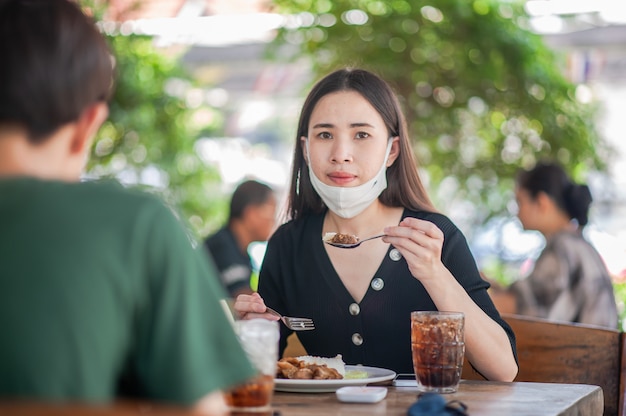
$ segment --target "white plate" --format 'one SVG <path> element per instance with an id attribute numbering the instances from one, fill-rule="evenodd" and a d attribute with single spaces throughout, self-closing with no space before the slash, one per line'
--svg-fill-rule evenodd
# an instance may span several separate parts
<path id="1" fill-rule="evenodd" d="M 363 386 L 368 384 L 392 380 L 396 375 L 395 371 L 373 367 L 345 365 L 346 371 L 355 370 L 367 372 L 367 378 L 330 380 L 306 380 L 284 379 L 275 379 L 275 390 L 285 392 L 319 393 L 326 392 L 335 392 L 338 388 L 346 386 Z"/>

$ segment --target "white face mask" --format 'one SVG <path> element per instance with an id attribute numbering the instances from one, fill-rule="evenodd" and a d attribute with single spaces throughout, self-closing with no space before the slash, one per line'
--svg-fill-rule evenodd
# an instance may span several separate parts
<path id="1" fill-rule="evenodd" d="M 382 165 L 377 174 L 369 181 L 361 185 L 354 187 L 342 187 L 326 185 L 317 178 L 312 170 L 309 156 L 309 162 L 308 167 L 310 179 L 313 187 L 329 209 L 338 215 L 343 218 L 352 218 L 364 211 L 373 201 L 377 199 L 382 192 L 387 186 L 386 174 L 387 166 L 386 167 L 393 140 L 390 138 L 387 145 L 386 154 Z M 310 155 L 309 148 L 309 142 L 307 137 L 306 142 L 307 156 Z"/>

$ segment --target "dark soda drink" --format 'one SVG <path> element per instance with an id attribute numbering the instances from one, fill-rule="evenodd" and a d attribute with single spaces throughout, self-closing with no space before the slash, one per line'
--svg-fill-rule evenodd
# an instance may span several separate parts
<path id="1" fill-rule="evenodd" d="M 422 391 L 432 391 L 440 393 L 456 392 L 461 375 L 465 348 L 464 339 L 464 314 L 454 312 L 420 312 L 411 313 L 411 327 L 412 355 L 415 374 L 418 382 L 418 388 Z"/>

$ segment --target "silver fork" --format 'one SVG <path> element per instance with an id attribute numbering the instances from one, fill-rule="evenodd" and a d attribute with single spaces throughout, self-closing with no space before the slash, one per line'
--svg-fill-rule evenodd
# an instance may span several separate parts
<path id="1" fill-rule="evenodd" d="M 284 316 L 279 313 L 271 308 L 266 306 L 266 311 L 274 315 L 279 317 L 286 327 L 292 330 L 297 331 L 313 330 L 315 329 L 313 321 L 309 318 L 291 317 Z"/>

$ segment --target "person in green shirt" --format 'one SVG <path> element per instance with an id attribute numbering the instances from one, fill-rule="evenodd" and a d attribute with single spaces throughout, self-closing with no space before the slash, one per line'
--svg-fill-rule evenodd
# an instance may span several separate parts
<path id="1" fill-rule="evenodd" d="M 0 357 L 0 399 L 106 404 L 125 397 L 189 406 L 214 414 L 226 411 L 221 391 L 256 375 L 218 301 L 226 295 L 217 278 L 217 272 L 201 246 L 195 247 L 175 215 L 156 197 L 107 182 L 80 182 L 80 178 L 95 133 L 108 115 L 107 103 L 113 82 L 112 56 L 101 33 L 75 3 L 68 0 L 0 0 L 0 128 Z"/>

